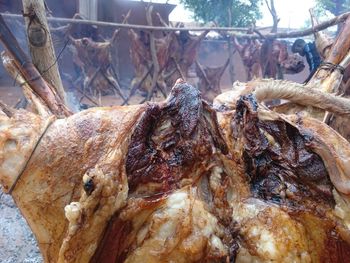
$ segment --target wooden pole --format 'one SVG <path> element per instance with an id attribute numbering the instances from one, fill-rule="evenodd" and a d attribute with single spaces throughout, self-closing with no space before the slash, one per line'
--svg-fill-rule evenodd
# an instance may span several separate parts
<path id="1" fill-rule="evenodd" d="M 314 34 L 314 32 L 319 31 L 325 30 L 329 27 L 336 25 L 345 21 L 350 14 L 350 11 L 345 13 L 331 19 L 321 23 L 313 28 L 312 27 L 304 30 L 295 30 L 290 32 L 284 33 L 274 33 L 262 34 L 260 35 L 254 32 L 256 34 L 250 34 L 238 33 L 241 32 L 247 32 L 251 28 L 227 27 L 186 27 L 182 28 L 176 27 L 151 26 L 145 25 L 125 24 L 109 22 L 89 20 L 85 20 L 66 18 L 50 17 L 46 19 L 50 22 L 57 22 L 75 24 L 85 24 L 101 26 L 113 27 L 117 27 L 127 29 L 137 29 L 146 31 L 147 30 L 170 32 L 173 31 L 206 31 L 206 30 L 219 32 L 223 31 L 227 31 L 229 34 L 238 38 L 258 39 L 263 38 L 294 38 L 306 36 Z M 20 15 L 12 14 L 0 13 L 5 17 L 20 18 Z M 267 28 L 263 27 L 261 28 L 256 28 L 257 31 Z"/>
<path id="2" fill-rule="evenodd" d="M 14 60 L 15 66 L 25 80 L 29 85 L 32 90 L 44 101 L 49 108 L 52 113 L 59 117 L 66 117 L 71 115 L 71 113 L 62 101 L 62 100 L 58 95 L 55 89 L 51 87 L 51 85 L 44 80 L 41 75 L 31 62 L 29 58 L 23 51 L 19 45 L 17 41 L 7 26 L 1 15 L 0 16 L 0 40 L 3 44 L 5 48 Z"/>
<path id="3" fill-rule="evenodd" d="M 158 61 L 155 39 L 154 32 L 150 30 L 149 34 L 150 40 L 150 49 L 152 58 L 153 66 L 153 73 L 151 87 L 149 91 L 148 92 L 147 100 L 149 100 L 152 98 L 155 88 L 156 88 L 159 75 L 160 71 L 160 67 Z M 153 6 L 152 5 L 147 8 L 146 12 L 146 16 L 147 22 L 149 26 L 153 26 L 152 15 L 153 10 Z"/>
<path id="4" fill-rule="evenodd" d="M 232 84 L 235 80 L 234 59 L 233 61 L 233 46 L 231 36 L 227 36 L 229 61 L 229 70 L 230 80 Z M 228 26 L 231 26 L 232 24 L 232 10 L 230 6 L 228 9 Z"/>
<path id="5" fill-rule="evenodd" d="M 45 80 L 55 88 L 60 98 L 66 103 L 66 95 L 62 83 L 59 72 L 50 32 L 47 21 L 44 0 L 22 0 L 24 16 L 27 29 L 27 36 L 29 48 L 33 63 Z"/>

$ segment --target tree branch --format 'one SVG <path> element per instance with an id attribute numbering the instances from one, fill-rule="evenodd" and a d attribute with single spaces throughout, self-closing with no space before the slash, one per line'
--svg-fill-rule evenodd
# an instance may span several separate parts
<path id="1" fill-rule="evenodd" d="M 273 21 L 273 25 L 272 28 L 271 33 L 277 33 L 278 24 L 279 22 L 279 18 L 278 18 L 274 3 L 274 0 L 270 0 L 270 4 L 269 6 L 268 0 L 265 0 L 265 2 L 268 8 L 270 13 L 272 16 Z"/>

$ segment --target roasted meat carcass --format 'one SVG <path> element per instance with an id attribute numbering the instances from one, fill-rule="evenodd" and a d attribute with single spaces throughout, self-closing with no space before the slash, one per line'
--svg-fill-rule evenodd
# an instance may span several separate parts
<path id="1" fill-rule="evenodd" d="M 152 54 L 150 41 L 150 37 L 147 33 L 143 31 L 137 32 L 132 29 L 127 31 L 131 41 L 130 54 L 131 60 L 135 69 L 135 76 L 131 84 L 131 89 L 130 94 L 128 100 L 138 90 L 144 92 L 147 97 L 152 98 L 154 91 L 152 91 L 152 76 L 154 73 L 154 64 L 152 60 Z M 159 90 L 165 93 L 165 84 L 164 79 L 162 73 L 166 66 L 168 62 L 169 58 L 169 49 L 170 43 L 172 39 L 171 34 L 161 38 L 155 38 L 156 56 L 157 62 L 159 66 L 159 70 L 156 85 Z"/>
<path id="2" fill-rule="evenodd" d="M 170 34 L 171 42 L 169 48 L 169 53 L 170 57 L 169 61 L 166 66 L 165 71 L 165 78 L 168 86 L 172 86 L 175 81 L 179 78 L 187 79 L 188 77 L 190 67 L 195 63 L 197 56 L 197 52 L 201 42 L 206 36 L 210 31 L 205 31 L 198 36 L 192 35 L 187 31 L 182 31 L 178 34 L 176 33 Z"/>
<path id="3" fill-rule="evenodd" d="M 272 78 L 283 79 L 283 74 L 296 74 L 302 71 L 305 66 L 302 57 L 296 54 L 289 54 L 287 42 L 275 39 L 267 39 L 262 43 L 258 40 L 247 40 L 245 44 L 240 44 L 237 38 L 233 38 L 233 43 L 241 58 L 247 74 L 247 80 L 250 80 L 254 78 Z"/>
<path id="4" fill-rule="evenodd" d="M 350 262 L 350 173 L 349 169 L 350 143 L 327 125 L 314 117 L 316 113 L 327 111 L 348 116 L 350 112 L 349 100 L 312 87 L 289 87 L 291 83 L 266 80 L 237 85 L 236 90 L 219 96 L 213 106 L 201 100 L 201 92 L 179 79 L 164 102 L 131 106 L 95 108 L 73 114 L 66 109 L 53 90 L 39 77 L 23 84 L 35 113 L 23 110 L 17 111 L 0 104 L 0 182 L 5 192 L 11 194 L 37 239 L 45 262 Z M 271 95 L 304 105 L 298 114 L 284 114 L 269 110 L 261 103 L 265 99 L 273 99 Z M 19 77 L 28 80 L 29 70 L 37 74 L 30 64 L 15 63 L 14 69 L 20 69 Z M 323 85 L 328 82 L 330 91 L 337 82 L 331 82 L 333 74 L 318 81 Z M 7 46 L 12 56 L 18 60 L 24 56 Z M 308 105 L 322 110 L 309 111 Z"/>
<path id="5" fill-rule="evenodd" d="M 350 190 L 347 160 L 350 155 L 350 144 L 328 126 L 314 119 L 294 115 L 286 116 L 271 112 L 258 103 L 252 94 L 237 97 L 234 109 L 223 106 L 218 112 L 201 99 L 199 91 L 179 80 L 166 101 L 134 106 L 89 109 L 64 119 L 49 119 L 21 110 L 9 115 L 1 114 L 1 182 L 5 191 L 10 192 L 34 233 L 46 262 L 219 262 L 223 261 L 252 262 L 276 261 L 281 262 L 345 262 L 350 258 L 349 231 L 350 209 L 348 197 Z"/>
<path id="6" fill-rule="evenodd" d="M 220 83 L 222 75 L 223 75 L 229 63 L 229 59 L 227 59 L 224 65 L 217 67 L 212 67 L 204 66 L 199 63 L 199 61 L 196 61 L 196 73 L 199 80 L 197 86 L 198 88 L 201 92 L 203 99 L 212 102 L 215 97 L 221 93 Z"/>
<path id="7" fill-rule="evenodd" d="M 73 61 L 76 66 L 80 68 L 80 74 L 84 76 L 83 83 L 83 91 L 87 93 L 88 91 L 99 98 L 99 103 L 101 106 L 101 96 L 110 93 L 112 90 L 116 96 L 120 96 L 125 102 L 126 100 L 121 90 L 117 76 L 113 68 L 112 55 L 112 49 L 114 46 L 116 37 L 119 31 L 116 30 L 111 40 L 103 42 L 96 42 L 89 38 L 75 39 L 70 36 L 70 41 L 74 47 L 73 57 Z"/>

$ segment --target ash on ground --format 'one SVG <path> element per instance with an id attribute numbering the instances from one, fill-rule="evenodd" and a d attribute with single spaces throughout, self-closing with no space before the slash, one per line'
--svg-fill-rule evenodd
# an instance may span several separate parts
<path id="1" fill-rule="evenodd" d="M 27 223 L 16 206 L 11 196 L 3 193 L 0 188 L 0 261 L 3 263 L 42 263 L 43 261 L 36 240 L 31 231 Z"/>

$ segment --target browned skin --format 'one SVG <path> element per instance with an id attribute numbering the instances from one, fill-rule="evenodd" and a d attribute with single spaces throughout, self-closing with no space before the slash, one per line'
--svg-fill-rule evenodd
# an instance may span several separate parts
<path id="1" fill-rule="evenodd" d="M 64 207 L 72 201 L 77 201 L 81 193 L 82 177 L 85 172 L 99 164 L 104 171 L 110 171 L 118 168 L 114 164 L 103 165 L 109 158 L 105 156 L 114 148 L 120 148 L 122 143 L 128 136 L 128 130 L 132 127 L 143 110 L 143 106 L 130 107 L 100 108 L 76 114 L 70 118 L 54 122 L 45 134 L 17 184 L 12 194 L 23 215 L 27 220 L 38 240 L 41 251 L 46 262 L 56 262 L 58 255 L 68 224 L 64 214 Z"/>
<path id="2" fill-rule="evenodd" d="M 235 37 L 233 42 L 237 51 L 240 54 L 243 64 L 246 68 L 247 76 L 247 80 L 250 80 L 254 78 L 266 78 L 283 79 L 283 73 L 290 74 L 296 74 L 302 71 L 305 66 L 302 57 L 295 54 L 289 55 L 286 42 L 274 39 L 266 39 L 262 44 L 257 40 L 248 40 L 244 45 L 240 44 Z"/>
<path id="3" fill-rule="evenodd" d="M 47 118 L 34 116 L 27 112 L 4 111 L 9 115 L 0 113 L 2 124 L 0 132 L 3 139 L 2 156 L 12 153 L 14 163 L 22 154 L 21 165 L 10 174 L 6 173 L 9 167 L 6 159 L 0 157 L 1 172 L 0 177 L 5 183 L 17 178 L 12 195 L 32 229 L 47 262 L 272 262 L 345 262 L 349 259 L 350 243 L 350 163 L 350 143 L 322 122 L 306 117 L 286 116 L 267 110 L 255 100 L 266 98 L 254 88 L 232 101 L 234 108 L 220 107 L 217 112 L 201 98 L 199 91 L 182 81 L 178 81 L 166 101 L 131 107 L 96 108 L 44 125 Z M 326 101 L 330 109 L 340 108 Z M 349 104 L 342 98 L 346 110 Z"/>
<path id="4" fill-rule="evenodd" d="M 344 139 L 327 126 L 315 120 L 292 115 L 286 119 L 278 117 L 274 114 L 259 117 L 259 106 L 251 95 L 243 97 L 237 101 L 237 106 L 233 120 L 229 122 L 229 116 L 233 113 L 228 111 L 221 122 L 224 126 L 230 125 L 233 139 L 236 156 L 243 159 L 251 190 L 253 195 L 273 203 L 283 205 L 291 217 L 306 226 L 306 234 L 309 244 L 316 251 L 311 251 L 313 261 L 332 262 L 347 262 L 350 254 L 350 248 L 349 231 L 344 236 L 342 231 L 337 231 L 339 224 L 339 220 L 329 216 L 329 211 L 334 208 L 334 201 L 332 193 L 333 186 L 330 180 L 327 170 L 330 163 L 335 163 L 341 159 L 331 150 L 332 144 Z M 327 159 L 316 154 L 320 148 L 330 152 Z M 316 145 L 320 139 L 324 142 L 320 145 Z M 237 147 L 237 143 L 241 144 L 242 148 Z M 343 142 L 344 148 L 349 146 Z M 319 239 L 325 239 L 319 243 Z M 344 156 L 341 152 L 339 156 Z M 329 157 L 333 156 L 334 160 Z"/>

